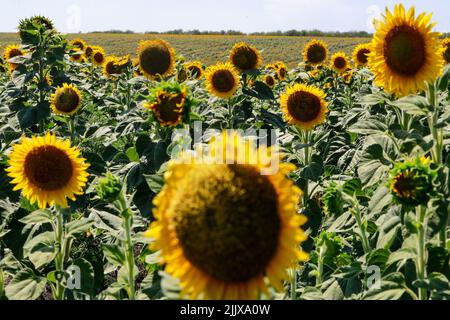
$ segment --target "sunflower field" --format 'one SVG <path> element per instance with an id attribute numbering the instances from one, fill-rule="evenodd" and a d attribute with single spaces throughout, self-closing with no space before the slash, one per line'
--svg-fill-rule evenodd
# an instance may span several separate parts
<path id="1" fill-rule="evenodd" d="M 450 298 L 449 230 L 450 192 L 450 41 L 437 33 L 431 15 L 398 5 L 384 12 L 371 42 L 355 46 L 352 55 L 342 51 L 331 54 L 325 39 L 314 39 L 298 49 L 294 69 L 284 61 L 267 61 L 259 47 L 243 42 L 235 43 L 212 64 L 185 60 L 168 41 L 154 38 L 136 43 L 136 52 L 123 56 L 110 55 L 93 40 L 71 39 L 57 31 L 52 21 L 39 15 L 22 20 L 18 26 L 20 42 L 6 46 L 0 64 L 0 300 L 169 300 L 188 299 L 211 300 L 446 300 Z"/>

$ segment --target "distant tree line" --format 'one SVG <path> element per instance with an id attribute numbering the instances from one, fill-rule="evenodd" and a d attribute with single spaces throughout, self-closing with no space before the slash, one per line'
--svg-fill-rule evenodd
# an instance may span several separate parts
<path id="1" fill-rule="evenodd" d="M 315 29 L 316 30 L 293 30 L 283 31 L 261 32 L 245 33 L 240 31 L 234 30 L 208 31 L 201 31 L 196 29 L 192 30 L 175 29 L 163 32 L 153 31 L 148 31 L 144 34 L 154 34 L 185 35 L 224 35 L 243 36 L 247 35 L 258 36 L 295 36 L 318 37 L 372 37 L 372 34 L 365 31 L 348 31 L 344 32 L 336 31 L 329 31 L 327 32 Z M 129 30 L 110 30 L 106 31 L 95 31 L 91 33 L 106 33 L 129 34 L 135 34 L 136 32 Z M 450 37 L 450 33 L 443 33 L 443 37 Z"/>
<path id="2" fill-rule="evenodd" d="M 262 36 L 311 36 L 318 37 L 322 36 L 337 37 L 370 37 L 373 35 L 365 31 L 355 31 L 341 32 L 337 31 L 331 32 L 326 32 L 318 30 L 293 30 L 283 31 L 261 32 L 245 33 L 240 31 L 234 30 L 208 31 L 202 31 L 197 29 L 191 30 L 176 29 L 162 32 L 154 31 L 148 31 L 144 34 L 153 34 L 186 35 L 224 35 L 243 36 L 247 35 Z M 92 33 L 109 33 L 130 34 L 134 34 L 135 32 L 131 30 L 110 30 L 106 31 L 95 31 Z"/>

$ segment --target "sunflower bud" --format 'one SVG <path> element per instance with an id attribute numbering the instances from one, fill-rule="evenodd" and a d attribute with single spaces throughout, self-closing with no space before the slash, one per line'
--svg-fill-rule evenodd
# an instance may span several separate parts
<path id="1" fill-rule="evenodd" d="M 123 187 L 122 183 L 119 179 L 109 172 L 108 172 L 105 177 L 100 179 L 98 183 L 97 190 L 97 195 L 103 200 L 109 202 L 113 202 L 119 198 L 121 192 Z"/>
<path id="2" fill-rule="evenodd" d="M 342 189 L 339 185 L 334 182 L 332 182 L 328 187 L 323 195 L 322 199 L 324 206 L 324 213 L 327 215 L 331 215 L 337 217 L 344 213 L 344 204 L 345 202 L 343 198 Z"/>
<path id="3" fill-rule="evenodd" d="M 426 205 L 435 193 L 434 186 L 434 182 L 437 176 L 437 172 L 430 168 L 430 162 L 429 158 L 422 157 L 396 164 L 390 174 L 390 179 L 388 184 L 391 190 L 395 202 L 407 206 L 411 206 Z"/>

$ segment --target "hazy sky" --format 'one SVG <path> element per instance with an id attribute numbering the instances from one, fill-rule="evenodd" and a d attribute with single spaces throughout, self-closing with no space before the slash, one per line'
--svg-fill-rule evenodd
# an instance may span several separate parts
<path id="1" fill-rule="evenodd" d="M 37 1 L 27 0 L 16 0 L 14 1 L 2 1 L 2 12 L 0 22 L 0 31 L 14 31 L 20 19 L 37 13 L 46 15 L 55 21 L 58 30 L 65 33 L 71 32 L 118 29 L 128 29 L 139 32 L 150 31 L 165 31 L 173 29 L 227 30 L 232 29 L 248 32 L 299 29 L 320 29 L 326 31 L 337 30 L 342 31 L 357 30 L 372 31 L 371 22 L 387 6 L 391 7 L 400 1 L 356 0 L 223 0 L 219 1 L 207 0 L 109 0 L 81 0 L 59 1 L 41 0 Z M 415 5 L 418 11 L 434 12 L 433 20 L 438 22 L 437 30 L 450 32 L 450 0 L 419 0 L 415 1 L 403 0 L 405 6 Z"/>

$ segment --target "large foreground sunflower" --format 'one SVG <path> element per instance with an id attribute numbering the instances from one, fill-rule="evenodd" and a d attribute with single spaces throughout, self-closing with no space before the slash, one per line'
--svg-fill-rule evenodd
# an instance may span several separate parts
<path id="1" fill-rule="evenodd" d="M 449 64 L 450 62 L 450 38 L 445 38 L 442 43 L 443 45 L 444 50 L 443 53 L 443 57 L 444 59 L 446 64 Z"/>
<path id="2" fill-rule="evenodd" d="M 280 98 L 281 107 L 285 118 L 288 123 L 299 127 L 305 130 L 311 130 L 316 126 L 322 124 L 326 118 L 326 114 L 328 113 L 328 104 L 325 100 L 326 94 L 321 90 L 313 86 L 305 84 L 295 84 L 287 89 L 287 90 Z"/>
<path id="3" fill-rule="evenodd" d="M 230 56 L 230 61 L 234 67 L 241 71 L 246 71 L 253 70 L 258 68 L 262 61 L 261 55 L 257 48 L 253 46 L 247 44 L 243 42 L 235 44 L 231 51 Z"/>
<path id="4" fill-rule="evenodd" d="M 11 63 L 7 61 L 18 56 L 22 56 L 26 53 L 17 45 L 8 45 L 5 50 L 3 54 L 4 60 L 9 63 L 10 68 L 14 70 L 16 67 L 17 69 L 17 64 Z"/>
<path id="5" fill-rule="evenodd" d="M 333 55 L 331 59 L 330 66 L 333 70 L 340 74 L 346 71 L 349 67 L 349 60 L 347 55 L 343 52 L 338 52 Z"/>
<path id="6" fill-rule="evenodd" d="M 304 62 L 308 64 L 313 66 L 322 64 L 327 60 L 328 52 L 328 47 L 323 41 L 314 39 L 306 45 L 303 52 L 303 58 Z"/>
<path id="7" fill-rule="evenodd" d="M 81 158 L 79 150 L 71 146 L 69 140 L 59 140 L 52 134 L 48 133 L 45 137 L 22 138 L 20 142 L 14 146 L 9 158 L 9 166 L 6 170 L 9 176 L 13 179 L 11 183 L 15 185 L 14 190 L 22 190 L 22 194 L 33 204 L 37 202 L 39 208 L 45 208 L 54 204 L 67 208 L 67 198 L 75 201 L 75 196 L 83 194 L 83 188 L 87 182 L 88 173 L 86 171 L 89 165 L 85 163 L 85 159 Z"/>
<path id="8" fill-rule="evenodd" d="M 141 41 L 138 48 L 138 52 L 139 64 L 142 71 L 147 78 L 152 79 L 159 76 L 163 77 L 171 74 L 174 69 L 175 63 L 175 51 L 170 45 L 170 44 L 163 40 L 148 40 L 146 41 Z"/>
<path id="9" fill-rule="evenodd" d="M 245 141 L 235 133 L 224 133 L 220 138 L 214 139 L 210 144 L 208 153 L 193 155 L 185 152 L 180 159 L 170 161 L 165 178 L 165 186 L 154 201 L 155 206 L 154 215 L 158 221 L 153 223 L 147 235 L 155 240 L 154 249 L 160 249 L 163 261 L 166 265 L 166 272 L 180 280 L 181 297 L 234 300 L 239 299 L 256 299 L 259 293 L 267 293 L 268 283 L 279 291 L 283 289 L 282 283 L 287 277 L 287 270 L 294 262 L 307 260 L 307 254 L 300 250 L 300 243 L 306 240 L 306 236 L 300 227 L 306 222 L 306 217 L 297 214 L 297 206 L 303 192 L 285 177 L 296 168 L 293 164 L 280 163 L 278 172 L 268 175 L 261 174 L 280 159 L 278 152 L 272 149 L 262 148 L 258 151 L 250 141 Z"/>
<path id="10" fill-rule="evenodd" d="M 416 17 L 413 6 L 407 13 L 402 5 L 396 5 L 393 14 L 386 7 L 386 12 L 383 16 L 383 21 L 376 21 L 376 32 L 372 41 L 372 51 L 369 55 L 369 66 L 375 75 L 376 83 L 387 91 L 398 96 L 402 96 L 423 91 L 426 87 L 426 82 L 433 82 L 440 73 L 443 65 L 442 48 L 439 38 L 440 34 L 432 31 L 435 24 L 430 22 L 431 14 L 427 15 L 423 13 Z"/>
<path id="11" fill-rule="evenodd" d="M 360 44 L 354 49 L 353 54 L 353 60 L 357 66 L 366 66 L 368 62 L 368 55 L 370 52 L 370 44 Z"/>
<path id="12" fill-rule="evenodd" d="M 80 91 L 76 87 L 71 84 L 64 83 L 62 87 L 58 87 L 55 92 L 51 96 L 51 108 L 53 112 L 58 115 L 62 115 L 69 116 L 74 115 L 78 111 L 81 106 L 82 102 L 82 96 Z"/>
<path id="13" fill-rule="evenodd" d="M 208 67 L 205 73 L 206 82 L 206 86 L 209 92 L 214 95 L 218 97 L 226 99 L 231 98 L 235 94 L 239 87 L 240 81 L 239 75 L 234 67 L 229 63 L 223 64 L 218 64 L 214 66 Z"/>

